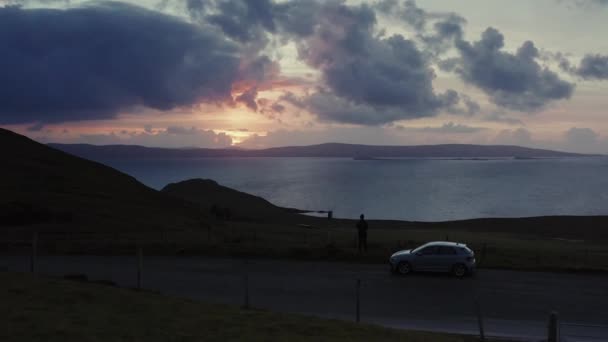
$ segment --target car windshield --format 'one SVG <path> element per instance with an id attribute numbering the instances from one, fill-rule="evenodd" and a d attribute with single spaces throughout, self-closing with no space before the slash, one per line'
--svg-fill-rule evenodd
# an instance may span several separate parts
<path id="1" fill-rule="evenodd" d="M 422 245 L 414 249 L 413 249 L 411 253 L 415 253 L 419 252 L 424 248 L 430 245 L 430 244 L 427 243 L 427 244 Z"/>

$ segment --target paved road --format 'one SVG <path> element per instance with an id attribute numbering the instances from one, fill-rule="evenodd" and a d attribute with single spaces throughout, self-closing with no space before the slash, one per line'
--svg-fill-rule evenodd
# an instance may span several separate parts
<path id="1" fill-rule="evenodd" d="M 597 327 L 583 327 L 575 325 L 563 325 L 562 332 L 566 341 L 608 341 L 608 328 L 601 327 L 608 324 L 608 276 L 486 270 L 480 270 L 474 278 L 458 279 L 442 275 L 414 275 L 406 277 L 390 276 L 386 266 L 342 263 L 298 262 L 293 261 L 222 259 L 199 257 L 144 257 L 143 287 L 172 295 L 223 303 L 242 305 L 244 296 L 244 274 L 248 273 L 251 304 L 256 307 L 289 312 L 297 312 L 335 318 L 354 319 L 356 278 L 361 279 L 361 320 L 393 327 L 476 334 L 478 330 L 475 301 L 479 302 L 484 317 L 486 333 L 490 335 L 516 337 L 537 341 L 546 335 L 546 323 L 550 310 L 558 311 L 562 322 L 601 325 Z M 38 269 L 41 273 L 59 275 L 71 273 L 84 273 L 93 279 L 111 280 L 122 286 L 136 286 L 136 261 L 134 257 L 86 256 L 46 256 L 39 259 Z M 1 256 L 0 267 L 17 271 L 29 270 L 29 258 L 21 256 Z"/>

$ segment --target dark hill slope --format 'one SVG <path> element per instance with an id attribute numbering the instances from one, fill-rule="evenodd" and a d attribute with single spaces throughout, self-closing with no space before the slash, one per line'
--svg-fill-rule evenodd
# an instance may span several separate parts
<path id="1" fill-rule="evenodd" d="M 219 215 L 223 216 L 229 213 L 231 218 L 258 221 L 273 221 L 285 219 L 292 214 L 295 210 L 283 208 L 276 206 L 262 198 L 226 187 L 220 185 L 216 182 L 212 180 L 200 179 L 192 179 L 176 183 L 172 183 L 164 187 L 161 191 L 166 194 L 192 202 L 200 205 L 202 210 L 210 212 L 215 207 Z"/>
<path id="2" fill-rule="evenodd" d="M 2 160 L 0 171 L 0 226 L 17 226 L 33 224 L 42 224 L 48 228 L 59 225 L 64 228 L 67 223 L 70 229 L 103 231 L 108 230 L 153 230 L 161 226 L 173 228 L 191 224 L 198 219 L 199 213 L 194 206 L 153 190 L 140 183 L 132 177 L 104 165 L 67 154 L 36 142 L 25 137 L 4 129 L 0 129 L 0 153 Z"/>

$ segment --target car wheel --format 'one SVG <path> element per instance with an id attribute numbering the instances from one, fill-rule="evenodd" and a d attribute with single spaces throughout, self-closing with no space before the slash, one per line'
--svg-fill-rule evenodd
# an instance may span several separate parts
<path id="1" fill-rule="evenodd" d="M 407 262 L 400 262 L 397 266 L 397 272 L 402 275 L 406 275 L 411 273 L 412 269 L 411 270 L 411 265 Z"/>
<path id="2" fill-rule="evenodd" d="M 459 278 L 461 278 L 465 276 L 467 271 L 466 267 L 462 264 L 456 264 L 455 266 L 454 264 L 452 271 L 453 275 Z"/>

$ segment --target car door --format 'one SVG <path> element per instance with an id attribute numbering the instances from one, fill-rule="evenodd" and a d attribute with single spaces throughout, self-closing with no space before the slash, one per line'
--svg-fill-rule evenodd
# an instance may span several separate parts
<path id="1" fill-rule="evenodd" d="M 451 271 L 452 267 L 456 262 L 457 256 L 457 251 L 453 247 L 449 246 L 440 246 L 438 250 L 438 255 L 436 259 L 436 263 L 437 271 L 446 272 Z"/>
<path id="2" fill-rule="evenodd" d="M 429 246 L 422 249 L 416 253 L 414 266 L 415 270 L 420 271 L 434 271 L 436 263 L 437 254 L 438 250 L 437 246 Z"/>

